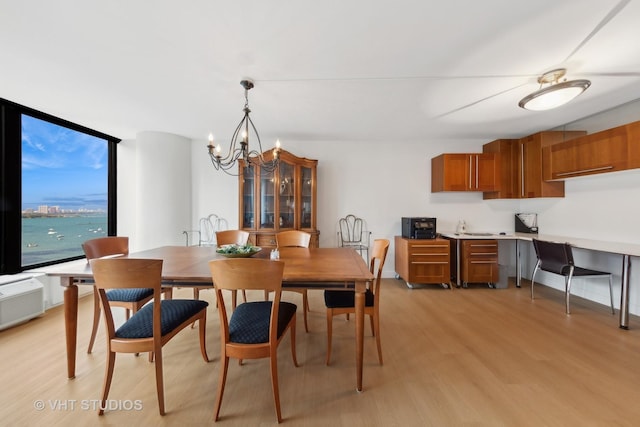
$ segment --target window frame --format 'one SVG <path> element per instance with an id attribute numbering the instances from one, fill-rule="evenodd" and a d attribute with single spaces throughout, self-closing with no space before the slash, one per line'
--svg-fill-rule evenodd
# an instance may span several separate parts
<path id="1" fill-rule="evenodd" d="M 64 258 L 43 263 L 23 266 L 22 261 L 22 114 L 95 137 L 106 140 L 108 145 L 108 162 L 107 185 L 108 191 L 107 214 L 107 236 L 117 235 L 117 144 L 122 140 L 55 116 L 0 98 L 0 274 L 12 274 L 27 270 L 84 258 L 82 255 Z"/>

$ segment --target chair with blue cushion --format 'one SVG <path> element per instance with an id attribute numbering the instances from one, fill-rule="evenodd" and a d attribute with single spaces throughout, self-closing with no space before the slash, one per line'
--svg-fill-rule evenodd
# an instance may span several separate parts
<path id="1" fill-rule="evenodd" d="M 536 273 L 540 270 L 563 276 L 565 280 L 565 308 L 566 314 L 570 314 L 570 294 L 572 279 L 575 277 L 608 277 L 611 313 L 615 314 L 613 298 L 612 283 L 612 273 L 606 272 L 575 266 L 571 245 L 566 243 L 553 242 L 533 239 L 533 243 L 537 258 L 537 262 L 532 275 L 531 284 L 531 299 L 534 300 L 534 286 Z"/>
<path id="2" fill-rule="evenodd" d="M 370 270 L 375 276 L 374 283 L 367 288 L 365 295 L 365 314 L 369 315 L 372 332 L 376 339 L 379 363 L 383 364 L 380 335 L 379 313 L 380 301 L 380 287 L 382 272 L 389 246 L 389 240 L 383 239 L 375 239 L 371 251 Z M 327 349 L 326 364 L 329 366 L 330 362 L 332 343 L 332 329 L 333 317 L 337 315 L 355 313 L 355 291 L 350 291 L 326 290 L 324 294 L 325 304 L 327 308 L 327 332 L 328 344 Z"/>
<path id="3" fill-rule="evenodd" d="M 248 359 L 269 358 L 273 393 L 278 423 L 282 420 L 279 396 L 277 365 L 277 353 L 278 345 L 288 330 L 290 330 L 291 350 L 294 366 L 298 367 L 295 346 L 296 318 L 296 304 L 281 301 L 282 281 L 285 262 L 275 260 L 244 258 L 234 259 L 214 260 L 209 262 L 210 269 L 219 305 L 218 311 L 220 316 L 221 338 L 221 357 L 219 383 L 214 415 L 216 421 L 218 420 L 225 386 L 229 362 L 229 358 Z M 223 290 L 260 290 L 274 293 L 273 301 L 264 301 L 246 302 L 237 306 L 229 319 L 222 294 Z"/>
<path id="4" fill-rule="evenodd" d="M 124 236 L 110 236 L 87 240 L 81 245 L 88 262 L 93 259 L 105 257 L 123 256 L 129 254 L 129 238 Z M 135 313 L 143 306 L 153 298 L 153 289 L 138 288 L 134 289 L 114 289 L 106 293 L 111 303 L 112 307 L 121 307 L 125 309 L 125 318 L 129 320 L 130 312 Z M 100 302 L 96 288 L 94 286 L 94 312 L 92 330 L 87 351 L 87 353 L 91 353 L 95 340 L 100 319 Z M 162 292 L 165 293 L 165 297 L 170 299 L 172 295 L 172 288 L 163 288 Z"/>
<path id="5" fill-rule="evenodd" d="M 163 362 L 162 349 L 165 344 L 180 331 L 195 321 L 199 321 L 200 351 L 205 362 L 209 361 L 206 351 L 205 341 L 207 301 L 182 299 L 161 300 L 161 286 L 162 260 L 125 258 L 98 258 L 90 261 L 96 287 L 103 309 L 107 332 L 107 361 L 99 414 L 103 415 L 113 375 L 116 353 L 132 353 L 149 352 L 155 355 L 155 367 L 157 392 L 160 414 L 164 416 L 165 410 L 164 403 Z M 152 289 L 152 301 L 140 309 L 119 327 L 115 328 L 111 307 L 113 303 L 107 296 L 107 289 L 127 290 L 137 288 Z"/>

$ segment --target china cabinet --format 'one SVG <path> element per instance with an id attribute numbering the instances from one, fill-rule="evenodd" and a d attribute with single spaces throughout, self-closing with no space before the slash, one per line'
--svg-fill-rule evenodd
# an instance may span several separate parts
<path id="1" fill-rule="evenodd" d="M 240 161 L 239 172 L 239 222 L 240 228 L 250 233 L 249 242 L 257 246 L 271 248 L 276 246 L 275 234 L 285 230 L 301 230 L 311 234 L 310 247 L 318 247 L 317 212 L 317 181 L 316 177 L 317 161 L 296 156 L 284 150 L 279 151 L 279 164 L 275 171 L 270 172 L 257 165 L 247 165 L 244 161 Z M 273 150 L 263 153 L 266 162 L 273 161 Z"/>

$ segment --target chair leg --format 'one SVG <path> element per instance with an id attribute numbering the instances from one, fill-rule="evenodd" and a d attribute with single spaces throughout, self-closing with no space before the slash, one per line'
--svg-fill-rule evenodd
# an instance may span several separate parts
<path id="1" fill-rule="evenodd" d="M 206 308 L 198 321 L 199 333 L 201 353 L 206 363 L 210 361 L 207 354 L 206 347 Z"/>
<path id="2" fill-rule="evenodd" d="M 221 405 L 222 400 L 225 386 L 229 361 L 229 357 L 224 355 L 220 365 L 221 369 L 220 373 L 216 403 L 214 413 L 214 420 L 218 422 Z"/>
<path id="3" fill-rule="evenodd" d="M 302 293 L 303 303 L 303 314 L 305 330 L 308 334 L 309 331 L 308 326 L 307 316 L 308 310 L 308 296 L 306 290 Z"/>
<path id="4" fill-rule="evenodd" d="M 531 298 L 533 301 L 534 297 L 534 290 L 535 276 L 540 266 L 540 261 L 537 261 L 536 265 L 535 265 L 531 280 Z"/>
<path id="5" fill-rule="evenodd" d="M 331 309 L 327 309 L 327 346 L 326 365 L 328 366 L 330 365 L 330 361 L 332 346 L 332 328 L 333 312 Z"/>
<path id="6" fill-rule="evenodd" d="M 270 366 L 272 385 L 273 394 L 278 424 L 282 421 L 279 394 L 278 378 L 277 365 L 277 350 L 273 350 L 271 354 L 270 359 Z"/>
<path id="7" fill-rule="evenodd" d="M 615 314 L 614 303 L 613 299 L 612 282 L 612 275 L 609 275 L 609 286 L 610 300 L 611 310 L 612 314 Z"/>
<path id="8" fill-rule="evenodd" d="M 199 288 L 195 287 L 193 289 L 193 299 L 198 300 L 199 298 Z"/>
<path id="9" fill-rule="evenodd" d="M 101 310 L 99 297 L 98 292 L 96 287 L 94 285 L 94 312 L 92 330 L 87 352 L 89 354 L 91 353 L 95 340 L 100 319 L 100 312 Z"/>
<path id="10" fill-rule="evenodd" d="M 570 275 L 565 278 L 565 298 L 566 314 L 570 314 L 570 293 L 572 277 L 571 275 Z"/>
<path id="11" fill-rule="evenodd" d="M 372 336 L 377 336 L 377 329 L 375 328 L 374 321 L 374 315 L 371 315 L 369 316 L 370 320 L 370 325 L 372 333 Z"/>
<path id="12" fill-rule="evenodd" d="M 164 397 L 163 376 L 162 351 L 161 345 L 155 352 L 155 362 L 156 378 L 157 394 L 159 407 L 159 411 L 160 415 L 165 415 Z"/>
<path id="13" fill-rule="evenodd" d="M 374 332 L 376 340 L 377 347 L 378 353 L 379 364 L 383 366 L 383 359 L 382 354 L 380 330 L 379 319 L 379 314 L 376 312 L 370 317 L 372 321 L 372 326 L 375 325 Z"/>
<path id="14" fill-rule="evenodd" d="M 164 294 L 164 299 L 169 300 L 171 300 L 173 296 L 173 288 L 171 287 L 164 287 L 163 286 L 162 291 Z"/>
<path id="15" fill-rule="evenodd" d="M 112 379 L 115 363 L 116 353 L 108 349 L 107 353 L 107 360 L 105 368 L 105 376 L 103 384 L 103 388 L 101 404 L 98 412 L 99 416 L 104 414 L 104 408 L 106 407 L 106 403 Z"/>
<path id="16" fill-rule="evenodd" d="M 294 318 L 291 324 L 290 330 L 291 338 L 291 345 L 292 359 L 295 367 L 299 366 L 297 361 L 296 348 L 296 322 L 295 318 Z"/>

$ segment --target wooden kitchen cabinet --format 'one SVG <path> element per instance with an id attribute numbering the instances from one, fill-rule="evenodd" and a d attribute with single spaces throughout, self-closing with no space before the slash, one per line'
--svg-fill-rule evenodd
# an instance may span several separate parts
<path id="1" fill-rule="evenodd" d="M 543 155 L 543 148 L 585 135 L 585 131 L 544 131 L 519 139 L 503 139 L 494 141 L 483 146 L 483 152 L 492 153 L 500 153 L 501 171 L 501 186 L 498 191 L 484 192 L 483 199 L 515 198 L 564 197 L 564 182 L 547 182 L 543 175 L 544 166 Z"/>
<path id="2" fill-rule="evenodd" d="M 499 191 L 500 163 L 499 158 L 500 154 L 488 153 L 446 153 L 431 159 L 432 176 L 431 185 L 431 192 L 452 191 Z"/>
<path id="3" fill-rule="evenodd" d="M 462 240 L 461 269 L 462 283 L 465 288 L 467 283 L 486 283 L 493 284 L 497 283 L 499 279 L 498 258 L 498 244 L 497 240 Z"/>
<path id="4" fill-rule="evenodd" d="M 240 228 L 250 233 L 249 241 L 257 247 L 276 248 L 275 234 L 285 230 L 301 230 L 311 234 L 310 247 L 318 247 L 319 232 L 316 225 L 317 199 L 316 173 L 317 161 L 298 157 L 284 150 L 280 150 L 279 158 L 280 162 L 276 171 L 270 173 L 258 166 L 248 165 L 240 159 L 239 174 L 239 220 Z M 273 150 L 263 153 L 266 161 L 273 160 Z"/>
<path id="5" fill-rule="evenodd" d="M 545 180 L 563 180 L 569 178 L 617 171 L 640 167 L 640 122 L 634 122 L 629 124 L 587 135 L 564 142 L 545 147 L 543 154 L 545 162 L 544 176 Z"/>
<path id="6" fill-rule="evenodd" d="M 433 239 L 410 239 L 399 236 L 395 236 L 395 270 L 398 275 L 409 284 L 442 284 L 450 287 L 450 240 L 439 238 Z"/>

